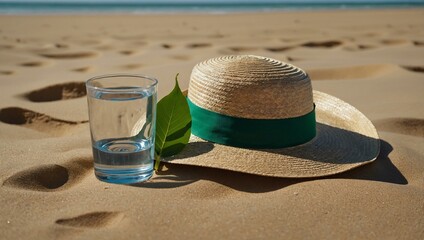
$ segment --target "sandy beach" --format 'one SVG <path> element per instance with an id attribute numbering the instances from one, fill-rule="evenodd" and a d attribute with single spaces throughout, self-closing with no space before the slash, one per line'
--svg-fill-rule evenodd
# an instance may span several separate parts
<path id="1" fill-rule="evenodd" d="M 424 8 L 413 9 L 315 11 L 225 14 L 102 15 L 0 16 L 0 239 L 424 239 Z M 147 182 L 131 186 L 104 183 L 96 179 L 93 172 L 92 157 L 85 88 L 85 81 L 93 76 L 112 73 L 137 73 L 157 77 L 159 81 L 159 99 L 171 91 L 176 73 L 180 73 L 180 87 L 187 90 L 191 70 L 196 63 L 214 57 L 234 54 L 250 54 L 270 57 L 293 64 L 303 69 L 310 75 L 314 89 L 331 94 L 355 106 L 373 122 L 381 139 L 381 153 L 375 162 L 341 174 L 317 179 L 290 179 L 266 177 L 208 168 L 167 164 L 164 170 Z"/>

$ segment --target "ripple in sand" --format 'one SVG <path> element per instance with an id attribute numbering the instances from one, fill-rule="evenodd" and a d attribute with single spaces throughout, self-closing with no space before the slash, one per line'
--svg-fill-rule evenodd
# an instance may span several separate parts
<path id="1" fill-rule="evenodd" d="M 387 74 L 394 70 L 397 67 L 392 65 L 386 64 L 381 64 L 377 65 L 368 65 L 356 66 L 337 68 L 315 69 L 307 70 L 308 74 L 312 80 L 333 80 L 354 79 L 375 77 Z"/>
<path id="2" fill-rule="evenodd" d="M 391 118 L 387 119 L 383 119 L 375 121 L 373 121 L 374 124 L 378 130 L 402 134 L 407 135 L 422 137 L 424 137 L 424 119 L 412 118 Z"/>
<path id="3" fill-rule="evenodd" d="M 40 54 L 41 56 L 54 59 L 75 59 L 88 58 L 97 56 L 97 53 L 91 52 L 65 52 L 61 53 L 46 53 Z"/>
<path id="4" fill-rule="evenodd" d="M 70 121 L 58 119 L 48 116 L 48 115 L 21 108 L 17 107 L 9 107 L 7 108 L 0 109 L 0 121 L 4 123 L 10 124 L 17 125 L 55 136 L 60 136 L 66 134 L 71 127 L 79 124 L 89 122 L 87 121 Z"/>
<path id="5" fill-rule="evenodd" d="M 32 91 L 24 95 L 27 99 L 33 102 L 45 102 L 77 98 L 81 97 L 86 96 L 86 90 L 84 82 L 70 82 L 48 86 L 47 87 Z M 88 68 L 84 68 L 83 70 Z"/>
<path id="6" fill-rule="evenodd" d="M 94 212 L 88 213 L 74 217 L 58 219 L 55 223 L 61 225 L 74 227 L 89 228 L 96 228 L 105 227 L 118 222 L 121 221 L 124 215 L 119 212 L 113 212 L 104 211 L 100 212 Z"/>
<path id="7" fill-rule="evenodd" d="M 56 164 L 48 164 L 30 168 L 19 172 L 6 179 L 3 185 L 9 187 L 27 190 L 47 192 L 63 190 L 72 186 L 81 181 L 83 177 L 87 175 L 92 167 L 90 160 L 76 160 L 68 163 L 64 166 Z"/>
<path id="8" fill-rule="evenodd" d="M 336 47 L 343 44 L 341 41 L 338 41 L 335 40 L 331 41 L 326 41 L 308 42 L 301 45 L 301 46 L 305 47 L 314 48 L 329 48 Z"/>

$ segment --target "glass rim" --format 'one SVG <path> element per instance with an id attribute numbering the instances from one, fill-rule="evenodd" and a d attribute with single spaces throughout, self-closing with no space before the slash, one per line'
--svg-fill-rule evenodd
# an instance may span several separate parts
<path id="1" fill-rule="evenodd" d="M 155 78 L 149 76 L 138 74 L 118 73 L 116 74 L 107 74 L 95 76 L 87 80 L 85 85 L 88 88 L 101 91 L 110 92 L 128 92 L 129 90 L 134 91 L 141 90 L 150 89 L 158 84 L 158 80 Z M 94 86 L 92 83 L 96 80 L 108 78 L 113 78 L 116 77 L 124 77 L 141 78 L 146 79 L 151 81 L 151 84 L 141 87 L 136 86 L 132 87 L 125 87 L 117 89 L 100 87 Z"/>

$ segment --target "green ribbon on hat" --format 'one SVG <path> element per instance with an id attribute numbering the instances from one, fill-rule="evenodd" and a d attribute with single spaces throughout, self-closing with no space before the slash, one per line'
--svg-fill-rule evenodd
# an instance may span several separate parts
<path id="1" fill-rule="evenodd" d="M 188 97 L 187 99 L 192 119 L 192 125 L 191 130 L 192 134 L 208 141 L 224 145 L 246 148 L 271 149 L 289 147 L 299 145 L 307 142 L 314 138 L 316 134 L 315 105 L 313 110 L 305 115 L 293 118 L 279 119 L 249 119 L 229 116 L 207 110 L 195 105 Z"/>

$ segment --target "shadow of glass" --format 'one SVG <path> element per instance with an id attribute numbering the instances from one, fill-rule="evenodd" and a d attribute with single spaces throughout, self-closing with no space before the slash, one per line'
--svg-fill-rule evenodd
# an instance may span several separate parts
<path id="1" fill-rule="evenodd" d="M 150 188 L 173 188 L 182 186 L 187 185 L 194 182 L 200 179 L 197 177 L 191 176 L 184 173 L 178 171 L 174 173 L 172 169 L 176 165 L 172 164 L 167 164 L 161 163 L 161 167 L 160 171 L 155 174 L 152 179 L 146 182 L 133 184 L 129 185 L 130 186 Z M 214 148 L 213 144 L 209 142 L 192 142 L 187 144 L 183 150 L 179 155 L 184 158 L 195 157 L 206 153 L 210 151 Z M 201 172 L 203 168 L 196 170 Z M 167 170 L 164 170 L 164 165 Z"/>
<path id="2" fill-rule="evenodd" d="M 182 177 L 178 175 L 173 175 L 173 174 L 166 171 L 167 172 L 159 172 L 159 174 L 154 174 L 152 178 L 149 180 L 145 182 L 138 183 L 132 184 L 128 184 L 128 186 L 137 187 L 161 189 L 175 188 L 191 184 L 199 180 L 195 178 L 191 177 Z"/>
<path id="3" fill-rule="evenodd" d="M 196 166 L 175 164 L 169 163 L 165 164 L 167 169 L 161 172 L 149 182 L 142 183 L 132 186 L 152 188 L 172 188 L 187 185 L 200 180 L 206 180 L 218 183 L 239 191 L 254 193 L 260 193 L 274 191 L 297 183 L 327 179 L 355 179 L 384 182 L 396 184 L 408 184 L 407 180 L 391 161 L 389 155 L 393 148 L 388 142 L 380 139 L 380 152 L 376 160 L 373 162 L 349 171 L 342 173 L 325 177 L 313 178 L 285 178 L 269 177 L 220 169 Z M 285 149 L 260 150 L 263 151 L 278 154 L 284 154 L 301 158 L 305 158 L 320 162 L 324 162 L 328 161 L 328 154 L 332 153 L 332 149 L 327 150 L 327 153 L 321 149 L 323 145 L 330 144 L 334 139 L 326 143 L 322 141 L 314 147 L 319 150 L 320 154 L 314 155 L 304 152 L 293 151 L 289 148 Z M 354 142 L 358 141 L 362 143 L 357 146 L 344 144 L 348 147 L 341 151 L 348 151 L 348 154 L 357 154 L 356 151 L 360 151 L 364 141 L 373 141 L 377 140 L 359 134 L 322 124 L 320 124 L 319 131 L 336 131 L 339 135 L 344 135 L 344 139 L 349 139 Z M 201 155 L 210 151 L 214 148 L 213 144 L 206 142 L 198 142 L 196 143 L 190 143 L 178 157 L 180 159 Z"/>

